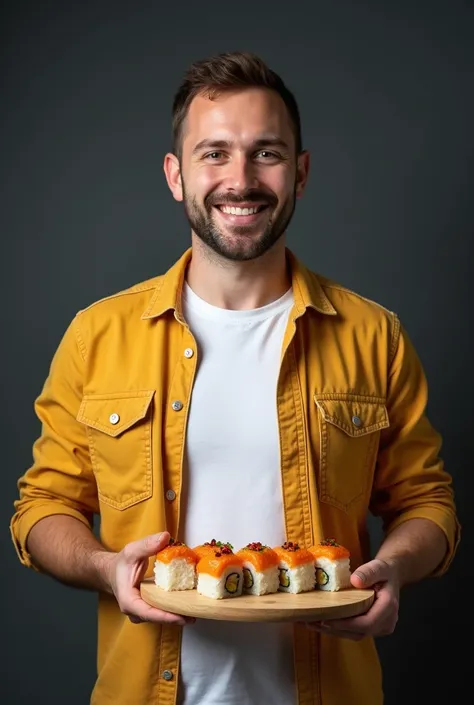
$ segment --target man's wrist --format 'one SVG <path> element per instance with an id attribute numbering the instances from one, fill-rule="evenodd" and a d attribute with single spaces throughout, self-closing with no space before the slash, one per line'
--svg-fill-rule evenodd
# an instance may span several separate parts
<path id="1" fill-rule="evenodd" d="M 104 550 L 97 550 L 91 555 L 91 560 L 93 568 L 100 581 L 103 591 L 112 594 L 114 593 L 113 588 L 113 580 L 115 557 L 118 554 Z"/>

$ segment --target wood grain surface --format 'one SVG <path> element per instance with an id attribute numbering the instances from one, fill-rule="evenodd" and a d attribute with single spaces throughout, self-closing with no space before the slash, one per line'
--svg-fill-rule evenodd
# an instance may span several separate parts
<path id="1" fill-rule="evenodd" d="M 141 583 L 140 588 L 142 599 L 154 607 L 177 614 L 199 618 L 217 620 L 251 622 L 275 622 L 309 620 L 335 619 L 356 616 L 366 612 L 373 603 L 374 597 L 374 590 L 349 588 L 335 592 L 318 590 L 297 594 L 279 592 L 262 596 L 245 595 L 217 600 L 202 596 L 196 590 L 174 591 L 165 591 L 155 585 L 151 577 Z"/>

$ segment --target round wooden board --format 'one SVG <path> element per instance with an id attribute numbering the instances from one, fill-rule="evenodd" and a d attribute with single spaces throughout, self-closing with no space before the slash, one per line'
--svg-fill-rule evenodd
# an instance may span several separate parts
<path id="1" fill-rule="evenodd" d="M 335 592 L 318 590 L 297 594 L 280 592 L 262 596 L 242 595 L 238 597 L 217 600 L 202 596 L 196 590 L 176 591 L 166 591 L 158 588 L 154 583 L 152 578 L 142 582 L 140 588 L 142 599 L 152 606 L 176 614 L 200 618 L 216 620 L 251 622 L 279 622 L 334 619 L 352 617 L 366 612 L 374 600 L 374 590 L 349 588 Z"/>

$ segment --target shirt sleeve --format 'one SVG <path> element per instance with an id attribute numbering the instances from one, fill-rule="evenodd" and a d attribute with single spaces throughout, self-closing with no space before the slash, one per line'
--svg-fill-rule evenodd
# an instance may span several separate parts
<path id="1" fill-rule="evenodd" d="M 446 535 L 448 548 L 444 559 L 432 575 L 438 576 L 445 573 L 454 557 L 460 540 L 461 527 L 456 514 L 452 479 L 440 455 L 442 444 L 441 436 L 428 419 L 426 411 L 428 396 L 427 380 L 418 355 L 407 333 L 396 318 L 392 359 L 390 366 L 387 396 L 387 407 L 390 426 L 382 432 L 370 509 L 373 514 L 382 518 L 384 532 L 388 534 L 405 521 L 415 518 L 424 518 L 433 521 Z"/>
<path id="2" fill-rule="evenodd" d="M 91 465 L 86 430 L 76 419 L 81 402 L 85 363 L 83 355 L 84 351 L 79 334 L 77 316 L 68 327 L 55 353 L 43 388 L 34 405 L 36 414 L 41 424 L 41 433 L 33 445 L 33 463 L 17 481 L 18 497 L 14 503 L 14 511 L 10 524 L 11 537 L 21 563 L 38 571 L 27 551 L 27 538 L 32 527 L 41 519 L 56 514 L 70 515 L 92 528 L 94 513 L 98 513 L 97 487 Z"/>

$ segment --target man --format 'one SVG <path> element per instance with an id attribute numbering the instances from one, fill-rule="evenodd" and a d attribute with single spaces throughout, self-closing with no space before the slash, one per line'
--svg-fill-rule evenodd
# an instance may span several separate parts
<path id="1" fill-rule="evenodd" d="M 168 272 L 92 305 L 75 316 L 58 348 L 36 409 L 43 426 L 34 448 L 34 462 L 21 479 L 11 529 L 21 562 L 68 584 L 99 591 L 98 677 L 91 700 L 96 705 L 184 704 L 279 705 L 378 705 L 383 702 L 382 680 L 373 637 L 393 633 L 396 623 L 401 586 L 447 571 L 461 536 L 450 479 L 439 456 L 440 438 L 426 417 L 427 383 L 415 351 L 396 315 L 306 268 L 286 246 L 286 232 L 308 177 L 309 155 L 303 150 L 298 105 L 282 80 L 254 55 L 236 53 L 212 57 L 190 67 L 173 105 L 173 152 L 165 156 L 164 169 L 173 198 L 183 202 L 192 233 L 192 246 Z M 215 537 L 239 547 L 253 540 L 276 546 L 289 539 L 306 546 L 331 536 L 350 549 L 353 587 L 374 587 L 377 597 L 366 615 L 319 624 L 241 624 L 189 619 L 150 607 L 140 598 L 139 581 L 153 574 L 153 558 L 172 535 L 193 546 Z M 382 518 L 386 538 L 371 561 L 366 520 L 368 511 Z M 93 514 L 100 514 L 100 543 L 91 532 Z"/>

